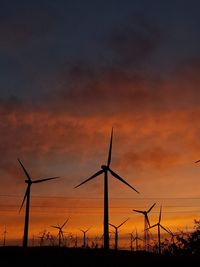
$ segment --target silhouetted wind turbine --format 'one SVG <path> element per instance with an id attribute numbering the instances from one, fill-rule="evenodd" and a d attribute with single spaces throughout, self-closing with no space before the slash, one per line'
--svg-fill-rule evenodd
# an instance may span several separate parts
<path id="1" fill-rule="evenodd" d="M 130 237 L 130 250 L 133 251 L 133 240 L 134 238 L 133 233 L 129 233 Z"/>
<path id="2" fill-rule="evenodd" d="M 6 225 L 4 231 L 3 236 L 4 234 L 3 243 L 4 248 L 6 244 L 6 238 L 8 231 L 7 233 L 6 227 Z"/>
<path id="3" fill-rule="evenodd" d="M 55 228 L 59 230 L 58 236 L 59 238 L 59 248 L 61 245 L 61 239 L 64 238 L 63 232 L 64 234 L 63 230 L 64 226 L 65 226 L 69 219 L 69 217 L 63 224 L 62 226 L 58 225 L 56 226 L 52 226 L 50 227 Z"/>
<path id="4" fill-rule="evenodd" d="M 25 181 L 26 184 L 27 182 L 27 188 L 25 193 L 24 198 L 21 205 L 20 210 L 20 212 L 24 204 L 24 203 L 26 199 L 26 210 L 25 217 L 24 232 L 23 243 L 23 247 L 27 247 L 28 243 L 28 233 L 29 221 L 29 217 L 30 199 L 30 193 L 31 185 L 34 184 L 35 184 L 59 178 L 60 177 L 44 178 L 46 179 L 35 180 L 33 181 L 30 176 L 29 174 L 20 160 L 18 159 L 19 162 L 27 178 Z"/>
<path id="5" fill-rule="evenodd" d="M 138 193 L 140 193 L 138 191 L 129 184 L 122 178 L 110 168 L 112 153 L 112 144 L 113 134 L 113 130 L 112 128 L 111 134 L 109 151 L 108 156 L 107 165 L 102 165 L 100 170 L 96 173 L 81 183 L 74 188 L 76 188 L 91 180 L 100 175 L 104 173 L 104 249 L 109 249 L 109 220 L 108 201 L 108 172 L 117 179 L 125 184 Z"/>
<path id="6" fill-rule="evenodd" d="M 148 213 L 150 213 L 150 212 L 156 204 L 155 202 L 147 211 L 135 210 L 136 209 L 132 210 L 138 213 L 140 213 L 144 215 L 144 237 L 143 242 L 145 243 L 143 244 L 144 246 L 145 251 L 147 247 L 147 243 L 149 242 L 148 230 L 148 227 L 150 227 L 150 222 L 148 217 Z"/>
<path id="7" fill-rule="evenodd" d="M 162 209 L 162 205 L 160 208 L 159 220 L 158 223 L 148 228 L 149 229 L 151 229 L 155 227 L 158 227 L 158 244 L 159 254 L 161 254 L 161 241 L 160 228 L 161 228 L 166 232 L 171 235 L 171 232 L 165 228 L 165 227 L 160 224 L 161 220 Z"/>
<path id="8" fill-rule="evenodd" d="M 46 233 L 46 230 L 44 230 L 42 234 L 39 236 L 38 237 L 40 240 L 40 244 L 39 242 L 40 246 L 42 246 L 44 245 L 44 241 Z"/>
<path id="9" fill-rule="evenodd" d="M 174 246 L 175 244 L 175 237 L 179 236 L 179 234 L 174 234 L 167 226 L 167 228 L 171 235 L 171 241 Z"/>
<path id="10" fill-rule="evenodd" d="M 136 230 L 136 234 L 134 239 L 133 237 L 133 243 L 135 240 L 136 244 L 136 251 L 138 251 L 138 246 L 139 248 L 138 243 L 139 240 L 142 241 L 141 237 L 140 239 L 137 232 L 137 228 Z"/>
<path id="11" fill-rule="evenodd" d="M 87 230 L 80 229 L 80 230 L 83 234 L 83 248 L 86 248 L 86 234 L 90 229 L 92 227 L 88 228 Z"/>
<path id="12" fill-rule="evenodd" d="M 111 226 L 115 229 L 115 250 L 119 249 L 118 248 L 118 232 L 119 234 L 118 230 L 121 226 L 125 224 L 129 219 L 130 218 L 127 219 L 123 222 L 117 226 L 110 223 L 108 224 Z"/>

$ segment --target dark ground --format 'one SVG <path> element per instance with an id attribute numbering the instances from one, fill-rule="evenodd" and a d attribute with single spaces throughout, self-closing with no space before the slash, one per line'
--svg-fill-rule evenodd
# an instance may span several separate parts
<path id="1" fill-rule="evenodd" d="M 0 247 L 0 266 L 3 267 L 19 266 L 22 267 L 26 266 L 27 267 L 50 267 L 54 266 L 58 267 L 65 266 L 72 267 L 76 266 L 87 267 L 93 266 L 94 267 L 130 267 L 151 266 L 155 267 L 157 266 L 161 267 L 166 266 L 172 267 L 173 266 L 179 267 L 180 266 L 200 266 L 200 256 L 191 255 L 185 256 L 161 256 L 149 253 L 141 252 L 119 251 L 118 252 L 114 251 L 105 252 L 102 250 L 80 249 L 72 249 L 53 247 L 36 247 L 24 249 L 20 247 Z"/>

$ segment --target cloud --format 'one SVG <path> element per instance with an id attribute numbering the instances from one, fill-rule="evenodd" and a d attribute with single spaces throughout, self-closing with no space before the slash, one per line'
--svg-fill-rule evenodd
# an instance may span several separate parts
<path id="1" fill-rule="evenodd" d="M 64 69 L 60 76 L 55 78 L 57 82 L 56 86 L 52 86 L 48 93 L 43 93 L 41 98 L 35 101 L 13 97 L 6 99 L 0 99 L 1 133 L 0 153 L 4 156 L 0 163 L 1 173 L 6 177 L 17 177 L 16 181 L 21 185 L 21 173 L 16 159 L 19 157 L 26 160 L 36 176 L 45 173 L 50 174 L 59 172 L 70 174 L 69 183 L 75 184 L 75 179 L 86 176 L 93 171 L 92 165 L 98 168 L 100 160 L 105 161 L 107 157 L 108 140 L 111 127 L 116 128 L 116 146 L 121 148 L 115 150 L 115 160 L 113 164 L 123 172 L 128 168 L 130 172 L 134 169 L 138 171 L 146 169 L 151 170 L 165 170 L 184 163 L 198 156 L 200 150 L 199 133 L 199 86 L 200 82 L 198 73 L 200 65 L 198 59 L 185 61 L 175 68 L 173 74 L 164 78 L 158 77 L 142 68 L 138 67 L 139 62 L 143 63 L 158 47 L 160 43 L 160 34 L 158 30 L 144 23 L 140 25 L 136 23 L 133 27 L 123 33 L 119 43 L 116 41 L 116 50 L 111 46 L 116 57 L 121 63 L 97 68 L 79 63 L 72 65 L 69 70 Z M 133 46 L 125 47 L 135 41 L 138 37 L 137 45 L 139 50 L 142 42 L 140 59 L 131 55 L 132 59 L 135 64 L 132 69 L 130 62 L 126 58 L 130 54 L 125 52 Z M 149 37 L 149 49 L 143 44 Z M 133 37 L 136 29 L 140 32 Z"/>
<path id="2" fill-rule="evenodd" d="M 191 60 L 190 59 L 175 66 L 171 73 L 162 78 L 153 74 L 150 74 L 145 71 L 134 72 L 130 73 L 125 67 L 123 70 L 111 68 L 96 70 L 80 64 L 73 66 L 68 74 L 67 78 L 61 79 L 55 88 L 46 96 L 47 102 L 47 107 L 51 106 L 52 110 L 66 112 L 74 116 L 110 116 L 120 114 L 136 116 L 150 113 L 154 115 L 160 112 L 169 112 L 172 110 L 181 111 L 185 109 L 191 109 L 198 108 L 200 93 L 198 89 L 200 83 L 199 74 L 199 66 L 200 59 Z"/>
<path id="3" fill-rule="evenodd" d="M 181 163 L 182 159 L 181 155 L 177 152 L 174 152 L 170 150 L 167 151 L 166 148 L 160 147 L 152 147 L 152 148 L 137 152 L 131 151 L 128 152 L 123 154 L 121 159 L 118 163 L 117 165 L 118 165 L 120 169 L 127 169 L 131 170 L 135 169 L 139 170 L 147 168 L 150 168 L 155 169 L 160 171 L 161 170 L 170 168 L 174 166 L 176 166 Z"/>
<path id="4" fill-rule="evenodd" d="M 117 66 L 122 68 L 127 67 L 125 68 L 131 67 L 132 70 L 137 70 L 141 64 L 145 62 L 159 47 L 165 38 L 164 33 L 159 26 L 149 21 L 146 17 L 139 15 L 134 15 L 126 21 L 115 29 L 112 32 L 108 38 L 108 45 L 113 53 L 113 64 L 115 67 Z"/>

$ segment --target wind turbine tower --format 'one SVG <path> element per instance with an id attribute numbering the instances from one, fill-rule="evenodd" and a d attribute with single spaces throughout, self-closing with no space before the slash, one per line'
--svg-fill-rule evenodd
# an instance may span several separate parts
<path id="1" fill-rule="evenodd" d="M 6 229 L 6 225 L 4 231 L 3 236 L 4 234 L 3 243 L 4 248 L 6 245 L 6 241 L 7 233 L 8 233 Z"/>

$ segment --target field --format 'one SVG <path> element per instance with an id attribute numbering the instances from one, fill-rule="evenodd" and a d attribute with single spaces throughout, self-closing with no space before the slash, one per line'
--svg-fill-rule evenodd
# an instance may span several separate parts
<path id="1" fill-rule="evenodd" d="M 25 267 L 49 267 L 53 266 L 58 267 L 73 267 L 77 266 L 86 267 L 98 267 L 102 266 L 119 267 L 129 267 L 137 266 L 135 267 L 146 266 L 170 266 L 200 266 L 196 263 L 200 262 L 200 256 L 189 255 L 187 256 L 174 256 L 162 255 L 160 256 L 155 254 L 142 252 L 116 251 L 111 250 L 107 252 L 102 250 L 80 249 L 72 249 L 53 247 L 36 247 L 24 249 L 20 247 L 2 247 L 0 250 L 0 257 L 1 259 L 0 266 L 5 267 L 18 266 Z"/>

